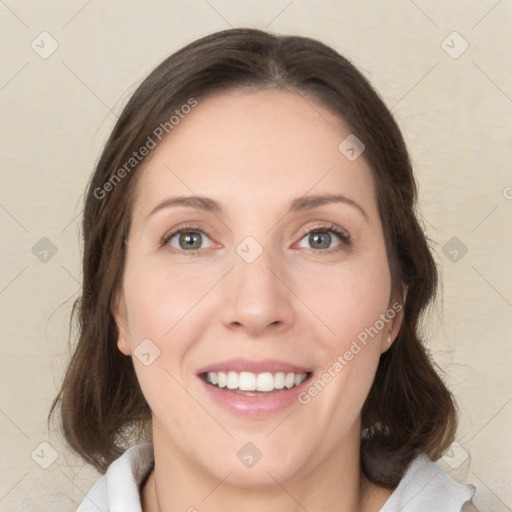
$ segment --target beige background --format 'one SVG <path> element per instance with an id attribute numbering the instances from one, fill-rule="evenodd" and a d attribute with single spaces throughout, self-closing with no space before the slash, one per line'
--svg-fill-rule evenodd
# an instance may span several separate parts
<path id="1" fill-rule="evenodd" d="M 0 84 L 1 154 L 0 221 L 2 244 L 0 267 L 1 347 L 0 431 L 1 435 L 0 510 L 73 511 L 98 475 L 69 454 L 57 433 L 49 432 L 44 421 L 67 360 L 67 327 L 71 304 L 79 292 L 80 270 L 79 220 L 84 187 L 115 118 L 140 80 L 170 53 L 202 35 L 231 27 L 247 26 L 320 38 L 354 61 L 380 92 L 398 120 L 410 148 L 420 186 L 421 210 L 442 271 L 443 289 L 428 324 L 432 355 L 459 400 L 461 415 L 458 443 L 440 463 L 459 481 L 474 483 L 478 488 L 475 503 L 479 511 L 512 511 L 512 441 L 511 330 L 512 295 L 511 248 L 512 178 L 509 159 L 512 106 L 511 42 L 512 4 L 510 0 L 455 1 L 400 0 L 367 2 L 280 0 L 256 2 L 223 0 L 124 2 L 85 0 L 39 2 L 0 0 Z"/>

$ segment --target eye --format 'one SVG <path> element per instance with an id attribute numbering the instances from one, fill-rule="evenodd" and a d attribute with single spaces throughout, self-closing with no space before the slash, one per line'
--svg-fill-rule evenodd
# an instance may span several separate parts
<path id="1" fill-rule="evenodd" d="M 204 239 L 211 240 L 207 234 L 202 230 L 196 227 L 187 226 L 189 227 L 182 227 L 166 234 L 162 240 L 161 245 L 166 246 L 170 249 L 173 250 L 186 252 L 190 254 L 194 254 L 198 253 L 200 249 L 205 249 L 202 246 Z"/>
<path id="2" fill-rule="evenodd" d="M 311 251 L 327 254 L 339 251 L 349 246 L 351 242 L 350 236 L 347 232 L 333 224 L 320 226 L 304 231 L 299 243 L 299 247 L 308 248 L 303 245 L 305 240 L 306 245 L 309 242 Z M 164 247 L 170 251 L 190 255 L 199 255 L 201 251 L 207 248 L 202 245 L 205 240 L 213 242 L 205 231 L 196 226 L 183 226 L 164 235 L 160 243 Z M 337 238 L 338 244 L 335 243 Z"/>
<path id="3" fill-rule="evenodd" d="M 307 230 L 303 235 L 302 240 L 306 239 L 306 243 L 309 243 L 314 251 L 318 250 L 325 253 L 329 253 L 341 250 L 349 245 L 350 245 L 350 237 L 347 233 L 331 223 L 330 225 L 322 226 Z M 332 245 L 332 242 L 336 242 L 337 238 L 339 241 L 338 245 Z M 304 247 L 304 245 L 299 244 L 300 247 Z"/>

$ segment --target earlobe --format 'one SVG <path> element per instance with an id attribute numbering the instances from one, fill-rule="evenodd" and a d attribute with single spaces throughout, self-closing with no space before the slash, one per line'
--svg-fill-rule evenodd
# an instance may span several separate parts
<path id="1" fill-rule="evenodd" d="M 128 331 L 125 327 L 127 320 L 126 306 L 123 293 L 119 291 L 117 291 L 114 297 L 111 313 L 116 323 L 118 336 L 117 342 L 117 346 L 121 353 L 125 355 L 131 355 L 131 349 L 130 344 L 125 337 L 125 335 L 129 335 Z"/>
<path id="2" fill-rule="evenodd" d="M 120 335 L 119 336 L 117 343 L 118 348 L 120 352 L 127 356 L 131 355 L 131 349 L 129 344 L 126 340 L 125 338 Z"/>
<path id="3" fill-rule="evenodd" d="M 388 334 L 384 334 L 383 339 L 381 345 L 381 354 L 387 351 L 391 346 L 394 340 L 393 334 L 393 327 L 391 327 L 387 333 Z"/>
<path id="4" fill-rule="evenodd" d="M 393 311 L 392 321 L 387 332 L 383 333 L 381 348 L 381 354 L 387 351 L 391 346 L 397 337 L 401 327 L 403 321 L 404 313 L 404 306 L 408 288 L 404 287 L 402 299 L 395 299 L 389 307 L 388 311 Z"/>

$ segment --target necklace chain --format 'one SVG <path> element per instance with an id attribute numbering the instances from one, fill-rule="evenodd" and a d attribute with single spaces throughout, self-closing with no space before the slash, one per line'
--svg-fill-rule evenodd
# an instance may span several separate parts
<path id="1" fill-rule="evenodd" d="M 156 478 L 156 474 L 154 464 L 152 469 L 154 481 L 154 490 L 155 494 L 156 504 L 158 508 L 158 512 L 161 512 L 161 508 L 159 500 L 158 493 Z"/>

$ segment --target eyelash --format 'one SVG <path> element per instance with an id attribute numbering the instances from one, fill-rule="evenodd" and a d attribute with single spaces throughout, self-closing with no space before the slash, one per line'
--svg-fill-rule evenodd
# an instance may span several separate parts
<path id="1" fill-rule="evenodd" d="M 340 238 L 341 242 L 338 246 L 328 249 L 308 249 L 314 253 L 333 254 L 347 247 L 352 243 L 348 233 L 335 225 L 335 224 L 330 223 L 301 231 L 300 240 L 302 240 L 308 234 L 319 232 L 332 232 Z M 168 242 L 177 234 L 194 232 L 198 232 L 205 235 L 211 239 L 210 235 L 198 226 L 196 225 L 186 225 L 169 233 L 166 233 L 162 239 L 159 246 L 167 248 L 172 253 L 180 252 L 190 256 L 198 256 L 203 249 L 199 249 L 187 251 L 169 247 Z"/>

